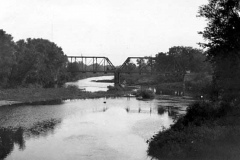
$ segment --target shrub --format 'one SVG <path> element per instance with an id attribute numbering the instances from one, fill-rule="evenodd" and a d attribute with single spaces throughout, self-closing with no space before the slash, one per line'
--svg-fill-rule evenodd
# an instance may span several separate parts
<path id="1" fill-rule="evenodd" d="M 194 103 L 188 107 L 186 115 L 182 117 L 173 125 L 169 129 L 161 131 L 156 135 L 153 136 L 149 141 L 148 155 L 152 156 L 153 158 L 166 159 L 233 159 L 238 159 L 239 155 L 239 141 L 240 129 L 239 131 L 240 119 L 239 117 L 240 113 L 240 108 L 229 103 L 224 102 L 214 103 L 207 102 L 203 101 L 199 101 Z"/>
<path id="2" fill-rule="evenodd" d="M 79 88 L 75 85 L 67 85 L 69 86 L 65 87 L 73 93 L 75 93 L 79 91 Z"/>
<path id="3" fill-rule="evenodd" d="M 142 98 L 147 99 L 153 99 L 155 96 L 153 91 L 146 89 L 144 90 L 138 90 L 136 94 L 137 97 L 141 96 Z"/>
<path id="4" fill-rule="evenodd" d="M 185 116 L 181 117 L 172 127 L 174 128 L 172 129 L 180 130 L 184 128 L 186 126 L 192 125 L 196 126 L 200 126 L 206 122 L 207 121 L 212 121 L 224 116 L 233 110 L 233 105 L 232 107 L 229 103 L 223 102 L 219 103 L 221 104 L 216 104 L 204 101 L 199 101 L 192 104 L 187 108 L 187 112 Z"/>

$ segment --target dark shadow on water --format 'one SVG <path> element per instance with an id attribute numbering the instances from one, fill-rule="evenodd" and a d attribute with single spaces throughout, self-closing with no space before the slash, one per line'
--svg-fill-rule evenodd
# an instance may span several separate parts
<path id="1" fill-rule="evenodd" d="M 178 111 L 177 109 L 172 106 L 168 106 L 164 107 L 162 106 L 158 106 L 157 111 L 158 114 L 161 115 L 162 115 L 167 112 L 169 117 L 172 117 L 174 119 L 178 117 L 179 116 Z"/>
<path id="2" fill-rule="evenodd" d="M 166 109 L 162 107 L 158 107 L 157 110 L 157 111 L 159 115 L 163 115 L 166 111 Z"/>
<path id="3" fill-rule="evenodd" d="M 49 119 L 51 120 L 47 120 L 40 122 L 35 123 L 31 128 L 26 130 L 25 133 L 25 135 L 31 137 L 29 138 L 34 137 L 39 137 L 39 136 L 43 137 L 44 135 L 44 137 L 48 135 L 53 133 L 55 128 L 56 128 L 56 125 L 61 123 L 61 120 L 57 119 Z"/>
<path id="4" fill-rule="evenodd" d="M 23 136 L 23 132 L 24 132 L 23 128 L 19 127 L 21 128 L 14 129 L 16 128 L 0 128 L 0 159 L 2 159 L 6 158 L 9 153 L 11 153 L 14 147 L 14 144 L 17 144 L 19 147 L 19 149 L 24 150 L 25 148 L 25 142 Z"/>
<path id="5" fill-rule="evenodd" d="M 14 128 L 10 127 L 6 128 L 1 128 L 0 126 L 0 159 L 3 159 L 7 157 L 13 150 L 15 145 L 19 146 L 20 151 L 25 149 L 25 141 L 27 137 L 30 138 L 35 137 L 46 136 L 53 132 L 56 127 L 57 124 L 60 124 L 61 120 L 52 119 L 44 121 L 35 123 L 31 128 L 21 128 L 23 127 Z"/>

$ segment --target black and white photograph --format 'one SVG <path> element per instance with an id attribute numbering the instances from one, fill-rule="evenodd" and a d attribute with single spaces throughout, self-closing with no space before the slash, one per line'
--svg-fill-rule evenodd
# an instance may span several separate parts
<path id="1" fill-rule="evenodd" d="M 0 160 L 240 160 L 240 0 L 0 0 Z"/>

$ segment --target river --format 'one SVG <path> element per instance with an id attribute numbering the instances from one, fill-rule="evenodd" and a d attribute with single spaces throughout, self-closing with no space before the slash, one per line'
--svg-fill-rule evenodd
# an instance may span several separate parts
<path id="1" fill-rule="evenodd" d="M 63 104 L 55 105 L 23 106 L 16 106 L 0 107 L 0 137 L 2 137 L 2 143 L 4 147 L 0 147 L 0 159 L 4 158 L 8 160 L 24 160 L 28 159 L 35 160 L 72 160 L 80 159 L 89 160 L 140 160 L 151 159 L 146 152 L 148 145 L 146 141 L 149 139 L 163 127 L 168 128 L 173 122 L 174 116 L 182 111 L 178 110 L 164 110 L 160 112 L 157 108 L 165 106 L 174 105 L 180 108 L 186 107 L 187 102 L 181 101 L 177 102 L 174 100 L 168 99 L 162 100 L 156 99 L 149 101 L 140 101 L 133 97 L 130 98 L 124 97 L 122 98 L 107 98 L 79 100 L 66 100 Z M 81 88 L 92 91 L 101 90 L 106 90 L 107 86 L 113 84 L 109 83 L 102 83 L 92 82 L 92 80 L 111 79 L 111 76 L 90 78 L 67 84 L 77 85 Z"/>

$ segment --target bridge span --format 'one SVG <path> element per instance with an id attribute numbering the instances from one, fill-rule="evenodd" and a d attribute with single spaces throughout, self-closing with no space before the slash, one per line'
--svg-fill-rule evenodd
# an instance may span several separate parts
<path id="1" fill-rule="evenodd" d="M 84 73 L 88 72 L 97 73 L 106 73 L 104 74 L 110 73 L 114 74 L 114 83 L 119 85 L 120 81 L 120 75 L 121 73 L 125 73 L 132 74 L 130 73 L 146 74 L 159 74 L 154 68 L 155 61 L 155 57 L 129 57 L 125 60 L 123 64 L 119 66 L 114 66 L 112 62 L 106 57 L 102 56 L 68 56 L 68 65 L 75 65 L 75 70 L 72 70 L 72 72 L 80 72 Z M 176 71 L 170 71 L 176 73 L 179 68 L 180 67 L 174 66 L 175 70 Z M 163 72 L 165 73 L 160 73 L 163 74 L 171 74 L 168 72 Z"/>

